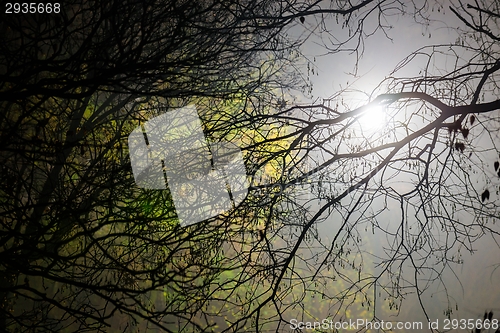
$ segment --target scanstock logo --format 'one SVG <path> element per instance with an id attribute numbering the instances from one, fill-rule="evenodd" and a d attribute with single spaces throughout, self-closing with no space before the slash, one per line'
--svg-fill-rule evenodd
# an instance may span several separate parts
<path id="1" fill-rule="evenodd" d="M 241 150 L 235 145 L 229 142 L 217 143 L 207 143 L 196 108 L 190 106 L 171 111 L 148 120 L 145 124 L 134 129 L 128 138 L 129 149 L 132 169 L 136 184 L 142 188 L 164 190 L 168 188 L 171 193 L 173 201 L 181 226 L 191 225 L 226 212 L 235 207 L 244 200 L 248 191 L 248 184 L 246 172 Z"/>

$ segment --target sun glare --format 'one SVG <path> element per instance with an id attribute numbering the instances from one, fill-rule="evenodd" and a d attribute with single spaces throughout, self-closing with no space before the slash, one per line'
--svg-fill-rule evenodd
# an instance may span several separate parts
<path id="1" fill-rule="evenodd" d="M 385 126 L 387 122 L 386 115 L 384 111 L 384 105 L 375 105 L 368 108 L 359 118 L 359 123 L 363 131 L 372 133 L 379 130 Z"/>

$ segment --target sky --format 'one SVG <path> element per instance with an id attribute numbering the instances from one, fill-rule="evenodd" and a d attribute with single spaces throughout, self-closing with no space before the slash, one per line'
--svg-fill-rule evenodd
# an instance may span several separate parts
<path id="1" fill-rule="evenodd" d="M 426 28 L 413 22 L 410 17 L 399 17 L 393 23 L 394 29 L 387 31 L 391 40 L 379 33 L 365 41 L 365 51 L 359 65 L 357 78 L 350 74 L 355 64 L 355 55 L 349 52 L 332 55 L 324 55 L 324 49 L 320 46 L 321 42 L 317 36 L 308 40 L 301 49 L 309 59 L 316 59 L 315 63 L 317 75 L 312 76 L 313 88 L 313 99 L 328 98 L 349 84 L 353 93 L 342 95 L 350 98 L 353 108 L 368 102 L 368 97 L 373 91 L 384 93 L 384 89 L 378 86 L 404 57 L 421 47 L 432 44 L 453 43 L 460 35 L 454 30 L 445 27 L 460 27 L 461 23 L 450 11 L 443 13 L 435 13 L 433 17 L 436 21 Z M 481 318 L 485 310 L 500 313 L 500 289 L 496 281 L 500 281 L 500 254 L 498 245 L 492 237 L 486 236 L 474 244 L 475 255 L 470 254 L 466 251 L 462 252 L 463 265 L 452 265 L 452 269 L 445 272 L 442 277 L 442 281 L 437 281 L 429 286 L 422 299 L 430 317 L 444 319 L 444 311 L 449 305 L 453 306 L 455 319 L 474 319 Z M 409 321 L 413 320 L 424 321 L 425 317 L 419 306 L 415 295 L 408 295 L 404 301 L 402 310 L 398 317 L 386 319 Z M 326 236 L 334 235 L 342 223 L 340 219 L 331 218 L 318 226 L 319 233 Z M 375 256 L 383 254 L 383 233 L 375 233 L 370 243 Z M 387 228 L 391 229 L 390 223 L 398 223 L 392 219 L 389 212 L 380 217 L 382 223 L 386 222 Z M 404 74 L 417 75 L 420 68 L 413 66 L 406 69 Z M 315 25 L 306 21 L 303 27 L 296 27 L 298 34 L 301 28 L 306 31 Z M 327 26 L 333 30 L 335 26 L 334 22 L 327 22 Z M 445 297 L 445 289 L 451 296 L 451 300 Z M 311 209 L 318 209 L 314 204 Z M 365 237 L 371 236 L 365 233 Z"/>

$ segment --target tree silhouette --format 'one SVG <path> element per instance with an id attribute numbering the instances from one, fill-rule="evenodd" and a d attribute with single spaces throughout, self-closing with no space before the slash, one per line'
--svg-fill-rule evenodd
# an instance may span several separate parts
<path id="1" fill-rule="evenodd" d="M 357 109 L 342 100 L 345 90 L 317 105 L 301 104 L 292 99 L 296 91 L 309 92 L 310 82 L 293 69 L 306 61 L 298 49 L 308 36 L 292 37 L 294 25 L 323 29 L 323 33 L 334 36 L 325 23 L 336 19 L 344 29 L 325 46 L 328 52 L 355 51 L 360 60 L 368 36 L 363 23 L 378 16 L 377 30 L 387 31 L 384 16 L 412 14 L 417 22 L 429 22 L 431 9 L 444 7 L 433 2 L 363 1 L 354 2 L 264 1 L 128 1 L 61 3 L 61 15 L 2 15 L 1 82 L 1 172 L 0 283 L 1 331 L 73 332 L 96 331 L 290 331 L 290 318 L 346 320 L 349 311 L 377 321 L 380 312 L 400 308 L 403 296 L 415 291 L 419 298 L 452 262 L 461 263 L 460 248 L 472 250 L 472 243 L 484 234 L 499 235 L 493 222 L 498 221 L 498 105 L 498 5 L 485 2 L 449 8 L 465 24 L 464 39 L 447 45 L 425 47 L 406 58 L 380 86 L 384 93 Z M 231 141 L 242 149 L 250 184 L 247 200 L 229 212 L 189 227 L 179 226 L 170 192 L 137 188 L 132 173 L 127 142 L 130 132 L 154 116 L 191 103 L 197 106 L 207 139 L 212 142 Z M 384 109 L 387 125 L 370 133 L 361 122 L 376 107 Z M 383 235 L 387 241 L 384 257 L 375 258 L 368 253 L 371 240 L 365 233 Z M 419 57 L 428 57 L 428 66 L 422 74 L 403 78 L 397 75 Z M 431 68 L 432 59 L 443 56 L 456 57 L 453 68 Z M 320 226 L 336 220 L 339 228 L 327 236 Z M 482 188 L 475 185 L 476 178 L 486 182 Z"/>

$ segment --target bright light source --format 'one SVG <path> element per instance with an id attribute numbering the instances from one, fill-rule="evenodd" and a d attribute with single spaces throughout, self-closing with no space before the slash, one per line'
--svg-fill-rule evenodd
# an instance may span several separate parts
<path id="1" fill-rule="evenodd" d="M 387 123 L 387 115 L 384 109 L 384 105 L 373 105 L 368 108 L 359 118 L 359 123 L 363 131 L 372 133 L 384 127 Z"/>

